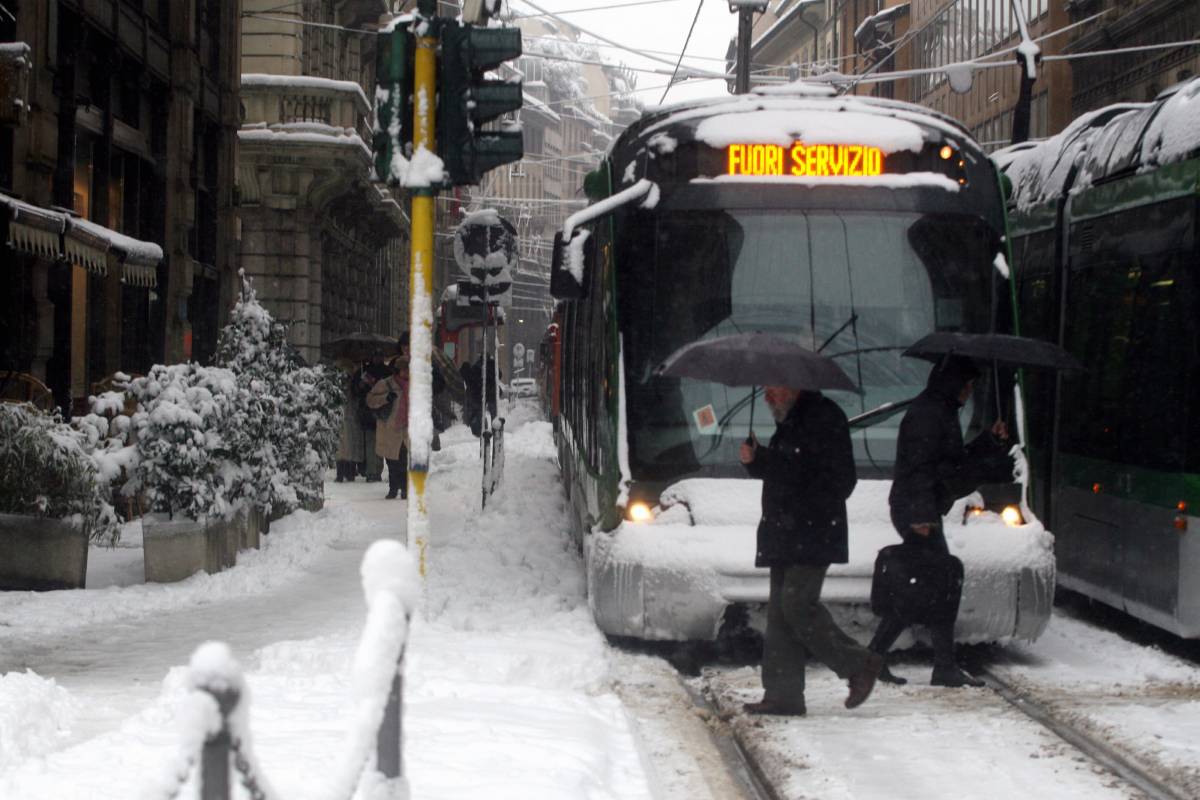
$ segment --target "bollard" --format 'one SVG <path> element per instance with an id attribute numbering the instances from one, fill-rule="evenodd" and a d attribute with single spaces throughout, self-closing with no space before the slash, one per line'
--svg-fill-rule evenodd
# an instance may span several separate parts
<path id="1" fill-rule="evenodd" d="M 229 716 L 238 705 L 239 695 L 236 690 L 215 691 L 207 686 L 200 688 L 212 695 L 218 704 L 221 720 L 221 727 L 217 732 L 208 734 L 202 749 L 200 774 L 200 800 L 230 800 L 230 791 L 231 735 L 229 729 Z"/>
<path id="2" fill-rule="evenodd" d="M 403 651 L 402 653 L 392 683 L 377 739 L 377 770 L 387 778 L 397 778 L 403 776 L 402 741 L 402 723 Z"/>

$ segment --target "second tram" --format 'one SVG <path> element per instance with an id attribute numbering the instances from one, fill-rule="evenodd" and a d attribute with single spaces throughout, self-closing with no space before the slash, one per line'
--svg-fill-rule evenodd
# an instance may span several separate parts
<path id="1" fill-rule="evenodd" d="M 1116 105 L 1088 114 L 1048 141 L 998 155 L 1014 185 L 1011 220 L 1023 333 L 1059 342 L 1085 364 L 1086 372 L 1061 376 L 1029 375 L 1034 506 L 1055 532 L 1061 584 L 1183 637 L 1200 637 L 1200 403 L 1200 237 L 1200 79 L 1194 79 L 1146 103 Z"/>
<path id="2" fill-rule="evenodd" d="M 572 511 L 573 533 L 585 556 L 591 607 L 601 629 L 612 635 L 665 640 L 716 639 L 734 607 L 760 608 L 768 598 L 768 570 L 753 567 L 761 483 L 746 478 L 737 449 L 753 425 L 764 441 L 774 425 L 764 404 L 746 388 L 655 375 L 654 368 L 680 346 L 696 340 L 747 331 L 782 333 L 838 360 L 863 393 L 829 393 L 851 417 L 860 482 L 850 501 L 850 562 L 830 568 L 824 599 L 852 609 L 866 623 L 872 568 L 878 548 L 899 540 L 888 521 L 887 498 L 900 412 L 924 386 L 930 364 L 900 356 L 910 344 L 933 331 L 987 332 L 1011 318 L 1011 294 L 1004 269 L 1005 213 L 997 169 L 969 135 L 950 119 L 906 103 L 837 95 L 823 87 L 794 87 L 732 98 L 676 105 L 648 112 L 622 134 L 584 188 L 594 204 L 569 218 L 556 242 L 552 289 L 559 303 L 556 435 L 563 478 Z M 999 505 L 1020 506 L 1021 488 L 1012 483 L 959 502 L 945 523 L 951 549 L 965 561 L 966 579 L 957 635 L 961 640 L 1034 639 L 1042 632 L 1050 614 L 1054 581 L 1052 539 L 1027 507 L 1002 522 Z M 1001 375 L 1002 387 L 983 378 L 961 419 L 968 437 L 1022 408 L 1009 375 Z"/>

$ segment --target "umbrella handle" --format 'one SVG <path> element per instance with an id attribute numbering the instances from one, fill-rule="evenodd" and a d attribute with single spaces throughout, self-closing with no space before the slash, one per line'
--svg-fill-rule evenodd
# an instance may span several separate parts
<path id="1" fill-rule="evenodd" d="M 753 444 L 753 427 L 754 413 L 756 402 L 757 390 L 757 386 L 752 386 L 751 396 L 750 417 L 748 435 L 745 442 L 747 444 Z"/>

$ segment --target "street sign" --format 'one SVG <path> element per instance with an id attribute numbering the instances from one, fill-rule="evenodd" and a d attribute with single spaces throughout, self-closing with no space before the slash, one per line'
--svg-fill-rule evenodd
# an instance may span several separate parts
<path id="1" fill-rule="evenodd" d="M 492 305 L 511 306 L 511 289 L 514 273 L 518 264 L 518 242 L 516 229 L 492 208 L 470 213 L 458 227 L 454 236 L 453 249 L 456 262 L 476 289 L 470 293 L 473 302 L 477 299 Z"/>

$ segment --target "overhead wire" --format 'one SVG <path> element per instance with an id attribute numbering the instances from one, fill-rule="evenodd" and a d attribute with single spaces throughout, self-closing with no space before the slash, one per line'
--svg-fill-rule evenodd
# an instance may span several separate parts
<path id="1" fill-rule="evenodd" d="M 667 85 L 659 102 L 660 105 L 664 102 L 668 92 L 674 83 L 683 59 L 685 55 L 701 11 L 703 6 L 703 0 L 698 0 L 695 14 L 685 40 L 683 47 Z"/>

